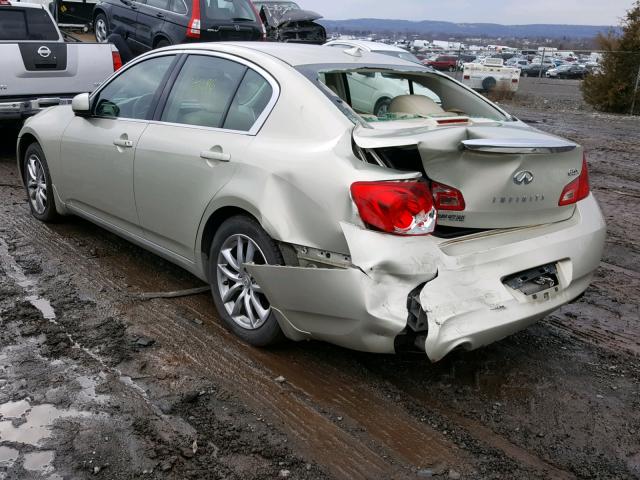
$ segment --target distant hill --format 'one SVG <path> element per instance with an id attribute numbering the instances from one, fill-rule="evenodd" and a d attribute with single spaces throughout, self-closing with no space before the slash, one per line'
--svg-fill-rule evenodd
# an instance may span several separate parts
<path id="1" fill-rule="evenodd" d="M 389 32 L 405 32 L 423 34 L 443 34 L 470 37 L 479 37 L 486 36 L 492 38 L 561 38 L 566 37 L 578 39 L 595 37 L 599 33 L 605 33 L 616 27 L 604 26 L 575 25 L 541 24 L 519 25 L 506 25 L 486 23 L 458 23 L 439 21 L 415 21 L 362 18 L 347 20 L 319 20 L 329 30 L 363 31 L 376 33 Z"/>

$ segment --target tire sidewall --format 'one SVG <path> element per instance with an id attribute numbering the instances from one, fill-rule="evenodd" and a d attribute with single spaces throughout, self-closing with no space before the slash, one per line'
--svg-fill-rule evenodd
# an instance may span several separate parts
<path id="1" fill-rule="evenodd" d="M 387 114 L 388 112 L 388 107 L 389 107 L 391 103 L 391 99 L 387 97 L 381 97 L 375 104 L 373 113 L 375 116 L 379 116 L 379 111 L 386 103 L 387 107 Z"/>
<path id="2" fill-rule="evenodd" d="M 23 183 L 26 192 L 30 210 L 33 216 L 37 219 L 44 222 L 52 222 L 57 220 L 59 216 L 56 210 L 53 186 L 46 158 L 42 149 L 38 143 L 32 143 L 25 151 L 23 158 Z M 38 214 L 34 209 L 30 199 L 27 183 L 28 169 L 28 159 L 32 154 L 36 154 L 38 157 L 44 171 L 47 190 L 47 204 L 45 210 L 42 214 Z"/>
<path id="3" fill-rule="evenodd" d="M 254 346 L 261 347 L 277 344 L 283 340 L 284 336 L 273 311 L 265 323 L 256 330 L 247 330 L 236 323 L 227 312 L 222 301 L 218 288 L 217 261 L 220 250 L 226 239 L 233 235 L 242 234 L 252 239 L 258 245 L 269 265 L 280 265 L 284 263 L 282 255 L 276 244 L 255 220 L 246 216 L 240 215 L 228 219 L 220 227 L 214 236 L 209 253 L 208 276 L 211 286 L 212 296 L 218 312 L 225 326 L 244 341 Z"/>

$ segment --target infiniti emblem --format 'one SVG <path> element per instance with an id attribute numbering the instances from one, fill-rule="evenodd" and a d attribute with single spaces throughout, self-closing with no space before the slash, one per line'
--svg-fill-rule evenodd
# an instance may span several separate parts
<path id="1" fill-rule="evenodd" d="M 48 58 L 51 54 L 51 50 L 46 46 L 42 46 L 38 48 L 37 52 L 40 56 L 44 58 Z"/>
<path id="2" fill-rule="evenodd" d="M 534 175 L 529 171 L 524 170 L 526 171 L 520 171 L 516 173 L 513 177 L 513 180 L 516 185 L 528 185 L 532 183 L 534 179 Z"/>

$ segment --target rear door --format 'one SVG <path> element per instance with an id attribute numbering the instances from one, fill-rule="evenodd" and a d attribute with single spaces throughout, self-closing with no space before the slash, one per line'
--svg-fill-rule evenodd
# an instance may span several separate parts
<path id="1" fill-rule="evenodd" d="M 112 32 L 118 28 L 123 38 L 130 40 L 135 38 L 136 34 L 138 10 L 139 10 L 139 3 L 132 0 L 110 0 L 109 4 L 111 8 L 111 18 L 108 19 L 109 25 L 109 31 Z M 139 49 L 135 42 L 129 41 L 131 48 L 139 52 Z"/>
<path id="2" fill-rule="evenodd" d="M 217 192 L 228 182 L 245 159 L 246 148 L 263 121 L 277 94 L 277 84 L 264 72 L 259 73 L 257 67 L 251 68 L 240 60 L 236 61 L 211 55 L 190 55 L 166 98 L 166 103 L 145 131 L 138 146 L 135 169 L 135 195 L 141 225 L 147 239 L 189 260 L 194 260 L 195 239 L 204 211 Z"/>
<path id="3" fill-rule="evenodd" d="M 138 12 L 136 28 L 136 41 L 141 45 L 144 50 L 148 50 L 152 49 L 154 40 L 157 33 L 162 31 L 164 23 L 169 13 L 170 0 L 147 0 L 138 4 Z"/>
<path id="4" fill-rule="evenodd" d="M 249 0 L 201 0 L 201 41 L 253 41 L 262 39 L 262 26 Z"/>
<path id="5" fill-rule="evenodd" d="M 65 131 L 61 143 L 61 156 L 62 174 L 60 178 L 59 190 L 65 202 L 115 227 L 136 235 L 140 234 L 133 190 L 133 172 L 135 152 L 139 139 L 147 127 L 158 96 L 175 59 L 175 55 L 166 55 L 151 58 L 133 65 L 116 77 L 92 98 L 92 117 L 75 117 Z"/>

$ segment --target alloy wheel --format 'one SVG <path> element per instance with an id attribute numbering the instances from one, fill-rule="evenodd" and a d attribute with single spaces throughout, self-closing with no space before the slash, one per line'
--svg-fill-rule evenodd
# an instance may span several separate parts
<path id="1" fill-rule="evenodd" d="M 31 154 L 28 159 L 27 164 L 27 186 L 30 203 L 35 212 L 39 215 L 43 215 L 47 207 L 47 185 L 45 172 L 40 159 L 37 154 Z"/>
<path id="2" fill-rule="evenodd" d="M 95 28 L 95 34 L 96 38 L 99 43 L 106 43 L 108 35 L 107 32 L 107 28 L 105 20 L 100 18 L 96 21 Z"/>
<path id="3" fill-rule="evenodd" d="M 246 270 L 242 264 L 251 263 L 263 265 L 267 263 L 264 254 L 256 243 L 246 235 L 236 234 L 226 239 L 221 248 L 217 261 L 217 275 L 219 294 L 226 311 L 236 324 L 247 330 L 255 330 L 263 326 L 268 319 L 271 312 L 271 307 L 260 287 Z"/>

